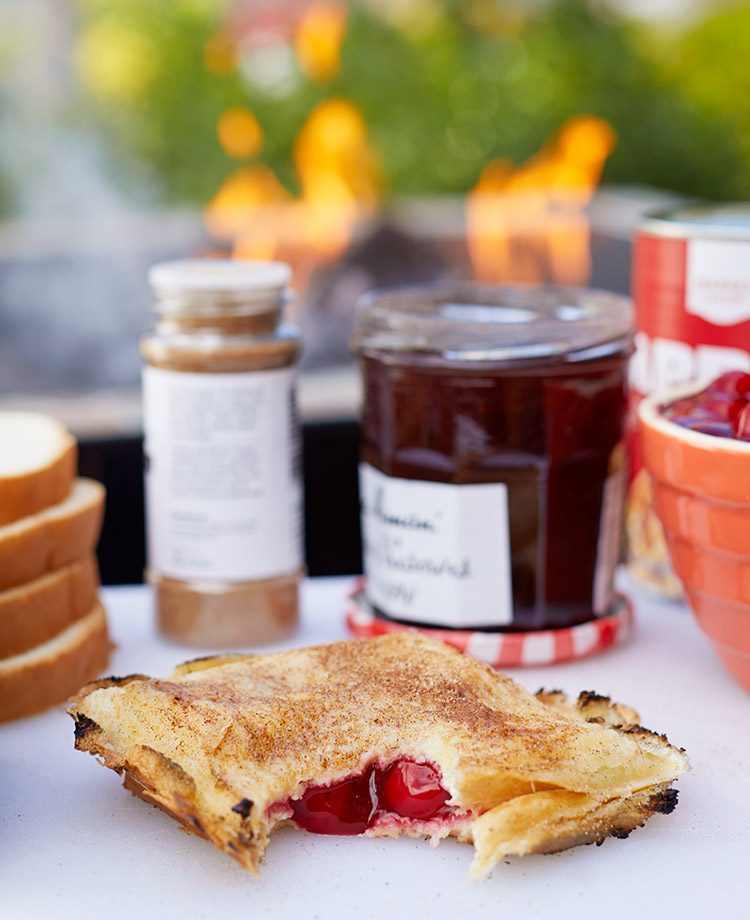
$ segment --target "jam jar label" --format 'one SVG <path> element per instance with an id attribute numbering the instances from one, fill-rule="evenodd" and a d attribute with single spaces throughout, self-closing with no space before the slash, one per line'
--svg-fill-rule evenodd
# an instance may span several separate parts
<path id="1" fill-rule="evenodd" d="M 387 616 L 411 622 L 457 628 L 506 626 L 513 620 L 507 487 L 501 483 L 473 484 L 453 484 L 389 477 L 365 462 L 360 467 L 360 489 L 366 590 L 369 601 Z"/>
<path id="2" fill-rule="evenodd" d="M 241 373 L 188 373 L 145 367 L 143 373 L 144 415 L 149 565 L 158 573 L 180 579 L 238 582 L 292 573 L 302 567 L 302 488 L 298 430 L 294 407 L 295 370 L 289 368 Z"/>

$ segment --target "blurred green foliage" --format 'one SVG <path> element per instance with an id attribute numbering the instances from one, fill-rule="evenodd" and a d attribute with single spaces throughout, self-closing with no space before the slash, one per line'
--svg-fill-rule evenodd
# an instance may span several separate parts
<path id="1" fill-rule="evenodd" d="M 669 63 L 669 72 L 673 79 L 679 80 L 688 99 L 700 111 L 713 119 L 717 125 L 715 144 L 722 148 L 728 135 L 739 149 L 741 168 L 722 174 L 718 168 L 719 197 L 737 197 L 750 198 L 750 9 L 744 5 L 719 9 L 683 37 Z M 703 156 L 704 161 L 710 160 L 714 145 L 709 144 Z"/>
<path id="2" fill-rule="evenodd" d="M 268 163 L 289 189 L 297 190 L 291 150 L 295 136 L 318 101 L 343 96 L 360 108 L 383 165 L 387 190 L 395 194 L 463 193 L 475 184 L 484 165 L 495 157 L 507 157 L 518 163 L 531 155 L 573 114 L 586 113 L 606 118 L 616 130 L 619 142 L 605 169 L 604 181 L 648 184 L 714 200 L 750 197 L 750 123 L 744 113 L 750 93 L 750 11 L 744 8 L 716 14 L 684 34 L 674 33 L 655 41 L 643 29 L 579 0 L 559 0 L 527 6 L 490 0 L 403 0 L 413 17 L 390 15 L 396 4 L 352 4 L 338 74 L 327 82 L 313 82 L 304 75 L 292 54 L 263 58 L 263 48 L 244 51 L 238 67 L 220 73 L 205 66 L 206 44 L 244 10 L 246 36 L 252 32 L 252 4 L 203 0 L 78 0 L 81 28 L 76 58 L 92 111 L 105 128 L 122 163 L 147 167 L 166 202 L 203 204 L 240 163 L 223 153 L 215 131 L 220 114 L 231 106 L 247 106 L 259 120 L 266 141 L 252 162 Z M 274 82 L 261 71 L 280 74 Z"/>

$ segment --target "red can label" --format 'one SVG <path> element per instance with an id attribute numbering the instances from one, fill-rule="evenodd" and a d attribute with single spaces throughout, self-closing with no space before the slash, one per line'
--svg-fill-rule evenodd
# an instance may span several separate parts
<path id="1" fill-rule="evenodd" d="M 694 239 L 686 240 L 663 238 L 642 233 L 636 235 L 634 246 L 633 289 L 637 335 L 637 352 L 632 365 L 631 378 L 632 387 L 642 395 L 692 379 L 712 379 L 728 369 L 750 369 L 750 242 L 722 240 Z"/>
<path id="2" fill-rule="evenodd" d="M 634 239 L 632 288 L 635 308 L 636 350 L 631 366 L 632 409 L 644 395 L 692 380 L 711 380 L 728 370 L 750 370 L 750 241 L 700 238 L 680 239 L 639 232 Z M 641 466 L 636 451 L 634 457 L 634 472 Z"/>

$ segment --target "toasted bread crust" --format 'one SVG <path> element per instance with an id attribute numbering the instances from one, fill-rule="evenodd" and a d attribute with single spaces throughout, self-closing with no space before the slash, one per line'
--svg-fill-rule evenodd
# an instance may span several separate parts
<path id="1" fill-rule="evenodd" d="M 474 824 L 473 830 L 476 856 L 471 869 L 471 877 L 481 877 L 508 855 L 548 854 L 581 845 L 595 843 L 600 844 L 609 836 L 625 838 L 655 813 L 670 813 L 676 805 L 677 795 L 666 783 L 633 794 L 604 801 L 592 796 L 560 790 L 543 791 L 512 800 L 481 815 Z"/>
<path id="2" fill-rule="evenodd" d="M 507 853 L 545 852 L 624 833 L 658 809 L 658 798 L 686 765 L 686 758 L 659 735 L 642 735 L 623 717 L 633 712 L 587 693 L 572 707 L 560 693 L 551 701 L 532 697 L 502 674 L 448 647 L 408 632 L 367 640 L 355 640 L 274 655 L 206 660 L 179 668 L 168 681 L 132 677 L 122 681 L 100 681 L 79 691 L 68 709 L 76 720 L 76 747 L 101 756 L 106 766 L 126 775 L 127 788 L 179 819 L 189 829 L 206 837 L 252 871 L 256 871 L 270 835 L 291 813 L 283 804 L 301 795 L 309 784 L 324 785 L 361 773 L 371 763 L 385 764 L 401 757 L 437 764 L 460 819 L 443 830 L 416 821 L 404 826 L 405 832 L 455 836 L 475 843 L 475 874 L 483 874 Z M 524 823 L 537 830 L 531 846 L 519 841 L 517 831 Z M 370 836 L 393 835 L 392 826 L 367 831 Z"/>
<path id="3" fill-rule="evenodd" d="M 71 563 L 94 550 L 100 532 L 104 508 L 105 491 L 102 485 L 92 480 L 79 478 L 67 499 L 32 516 L 0 528 L 0 591 L 24 584 Z"/>
<path id="4" fill-rule="evenodd" d="M 0 592 L 0 659 L 7 658 L 25 651 L 43 643 L 59 633 L 77 619 L 87 614 L 96 602 L 99 577 L 96 559 L 92 554 L 19 587 Z"/>

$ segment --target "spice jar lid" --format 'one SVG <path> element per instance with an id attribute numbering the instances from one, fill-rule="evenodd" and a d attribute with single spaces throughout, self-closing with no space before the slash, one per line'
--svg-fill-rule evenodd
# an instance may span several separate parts
<path id="1" fill-rule="evenodd" d="M 354 351 L 408 352 L 412 356 L 421 354 L 448 361 L 509 362 L 549 359 L 572 361 L 617 352 L 631 340 L 632 308 L 629 298 L 601 290 L 582 288 L 539 285 L 482 285 L 465 282 L 407 286 L 381 289 L 366 294 L 358 303 L 356 326 L 350 345 Z"/>
<path id="2" fill-rule="evenodd" d="M 175 260 L 159 263 L 151 267 L 148 276 L 150 286 L 160 295 L 172 295 L 180 293 L 239 292 L 246 294 L 266 295 L 283 290 L 289 282 L 291 275 L 291 268 L 283 262 L 252 260 L 218 259 Z"/>

